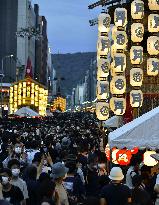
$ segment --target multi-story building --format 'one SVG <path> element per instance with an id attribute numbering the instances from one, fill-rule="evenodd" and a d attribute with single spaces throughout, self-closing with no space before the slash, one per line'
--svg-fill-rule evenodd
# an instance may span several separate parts
<path id="1" fill-rule="evenodd" d="M 27 62 L 29 56 L 32 62 L 33 71 L 34 71 L 35 57 L 35 39 L 33 38 L 24 37 L 16 36 L 16 32 L 18 31 L 19 32 L 23 29 L 32 28 L 30 27 L 35 27 L 35 14 L 31 5 L 31 2 L 28 0 L 1 0 L 0 13 L 0 60 L 6 56 L 8 55 L 12 55 L 15 57 L 11 59 L 7 58 L 4 59 L 4 76 L 5 74 L 4 82 L 13 82 L 15 81 L 23 78 L 25 73 L 25 69 Z"/>
<path id="2" fill-rule="evenodd" d="M 36 28 L 39 30 L 42 35 L 42 36 L 40 39 L 36 40 L 35 47 L 36 58 L 35 63 L 35 67 L 34 78 L 41 83 L 46 86 L 48 86 L 48 64 L 47 66 L 48 58 L 48 46 L 47 29 L 47 21 L 45 17 L 39 15 L 39 7 L 36 3 L 34 6 L 34 11 L 36 15 Z"/>

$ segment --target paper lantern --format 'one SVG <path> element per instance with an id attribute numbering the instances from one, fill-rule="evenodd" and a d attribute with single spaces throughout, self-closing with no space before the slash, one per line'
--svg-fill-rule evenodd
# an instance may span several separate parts
<path id="1" fill-rule="evenodd" d="M 112 94 L 124 94 L 126 90 L 126 80 L 125 76 L 114 76 L 111 81 L 110 86 L 110 90 Z"/>
<path id="2" fill-rule="evenodd" d="M 112 97 L 110 100 L 110 108 L 114 113 L 116 115 L 123 115 L 125 113 L 126 107 L 126 99 L 124 98 L 120 98 Z"/>
<path id="3" fill-rule="evenodd" d="M 114 42 L 115 46 L 116 44 L 116 49 L 119 49 L 124 50 L 126 48 L 127 44 L 128 41 L 126 32 L 124 31 L 117 31 L 116 34 Z"/>
<path id="4" fill-rule="evenodd" d="M 117 52 L 117 48 L 115 42 L 111 47 L 111 57 L 113 58 Z"/>
<path id="5" fill-rule="evenodd" d="M 137 154 L 139 150 L 138 147 L 136 147 L 132 149 L 131 152 L 133 154 Z"/>
<path id="6" fill-rule="evenodd" d="M 97 49 L 98 55 L 103 56 L 104 55 L 108 55 L 108 54 L 110 51 L 110 41 L 108 37 L 102 36 L 98 38 Z"/>
<path id="7" fill-rule="evenodd" d="M 158 75 L 159 71 L 159 59 L 155 58 L 149 58 L 147 61 L 147 74 L 151 76 L 155 76 Z"/>
<path id="8" fill-rule="evenodd" d="M 149 9 L 152 10 L 159 10 L 159 1 L 157 0 L 148 0 Z"/>
<path id="9" fill-rule="evenodd" d="M 144 15 L 144 2 L 140 0 L 134 0 L 131 4 L 131 15 L 133 19 L 143 19 Z"/>
<path id="10" fill-rule="evenodd" d="M 142 106 L 143 100 L 143 94 L 141 90 L 132 90 L 130 93 L 130 102 L 131 106 L 135 108 L 140 107 Z"/>
<path id="11" fill-rule="evenodd" d="M 97 99 L 100 100 L 105 100 L 109 98 L 109 82 L 105 81 L 98 81 L 97 84 Z"/>
<path id="12" fill-rule="evenodd" d="M 124 8 L 116 8 L 114 14 L 114 22 L 117 27 L 125 27 L 127 23 L 127 10 Z"/>
<path id="13" fill-rule="evenodd" d="M 130 59 L 132 64 L 142 64 L 143 62 L 143 47 L 139 46 L 132 46 L 130 52 Z"/>
<path id="14" fill-rule="evenodd" d="M 113 25 L 115 26 L 112 26 L 111 33 L 112 31 L 112 35 L 111 35 L 113 40 L 115 40 L 116 36 L 116 33 L 118 29 L 117 26 Z"/>
<path id="15" fill-rule="evenodd" d="M 158 55 L 159 53 L 159 37 L 157 36 L 150 36 L 147 40 L 147 50 L 150 55 Z"/>
<path id="16" fill-rule="evenodd" d="M 156 152 L 154 151 L 146 151 L 144 154 L 144 164 L 147 166 L 153 166 L 157 165 L 158 161 L 157 161 L 151 157 L 152 154 L 156 154 Z"/>
<path id="17" fill-rule="evenodd" d="M 140 68 L 132 68 L 130 71 L 130 84 L 135 87 L 136 85 L 136 87 L 140 87 L 142 85 L 143 79 L 143 70 Z"/>
<path id="18" fill-rule="evenodd" d="M 100 33 L 105 32 L 103 33 L 108 32 L 110 31 L 110 27 L 111 19 L 110 15 L 105 13 L 101 13 L 98 18 L 98 28 L 99 32 L 102 32 Z"/>
<path id="19" fill-rule="evenodd" d="M 117 156 L 116 155 L 119 150 L 120 149 L 113 149 L 112 152 L 112 163 L 115 164 L 119 164 L 117 160 Z"/>
<path id="20" fill-rule="evenodd" d="M 121 73 L 125 71 L 126 67 L 126 55 L 122 53 L 116 53 L 113 58 L 113 61 L 111 65 L 111 69 L 113 69 L 113 71 L 117 73 Z"/>
<path id="21" fill-rule="evenodd" d="M 132 157 L 132 154 L 130 150 L 126 150 L 122 149 L 124 150 L 119 150 L 116 154 L 117 161 L 120 165 L 125 166 L 130 164 L 130 161 Z"/>
<path id="22" fill-rule="evenodd" d="M 134 42 L 141 42 L 143 40 L 144 30 L 144 25 L 140 23 L 133 23 L 131 26 L 131 40 Z"/>
<path id="23" fill-rule="evenodd" d="M 97 102 L 96 105 L 96 115 L 99 120 L 104 121 L 108 119 L 109 117 L 109 104 L 104 102 Z"/>
<path id="24" fill-rule="evenodd" d="M 105 152 L 107 160 L 111 161 L 110 160 L 110 147 L 108 143 L 105 148 Z"/>
<path id="25" fill-rule="evenodd" d="M 106 59 L 101 59 L 97 61 L 97 69 L 98 67 L 97 76 L 97 80 L 100 80 L 100 78 L 105 78 L 109 76 L 110 65 L 110 61 Z"/>
<path id="26" fill-rule="evenodd" d="M 159 32 L 159 14 L 150 14 L 148 17 L 148 28 L 149 32 L 157 32 L 155 33 Z"/>

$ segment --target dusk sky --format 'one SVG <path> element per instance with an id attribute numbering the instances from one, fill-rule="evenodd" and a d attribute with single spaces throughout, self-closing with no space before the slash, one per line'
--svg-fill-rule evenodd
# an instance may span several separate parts
<path id="1" fill-rule="evenodd" d="M 48 22 L 48 34 L 49 44 L 53 53 L 70 53 L 81 52 L 96 51 L 97 31 L 97 25 L 92 27 L 89 26 L 89 20 L 96 18 L 102 9 L 102 6 L 92 10 L 88 10 L 88 5 L 92 3 L 96 2 L 96 0 L 32 0 L 33 3 L 39 4 L 40 8 L 40 15 L 44 15 Z"/>

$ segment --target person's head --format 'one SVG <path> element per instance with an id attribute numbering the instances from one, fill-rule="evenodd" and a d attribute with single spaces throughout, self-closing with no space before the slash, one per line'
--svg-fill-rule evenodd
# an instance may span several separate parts
<path id="1" fill-rule="evenodd" d="M 26 166 L 24 177 L 25 175 L 26 180 L 36 180 L 37 176 L 37 168 L 35 166 L 31 165 L 27 167 Z"/>
<path id="2" fill-rule="evenodd" d="M 12 172 L 12 176 L 13 178 L 17 178 L 19 176 L 20 172 L 20 164 L 19 160 L 15 159 L 13 159 L 8 162 L 8 167 L 11 171 Z"/>
<path id="3" fill-rule="evenodd" d="M 132 183 L 134 187 L 139 187 L 141 185 L 142 181 L 142 177 L 138 175 L 134 175 L 136 176 L 133 176 L 132 181 Z"/>
<path id="4" fill-rule="evenodd" d="M 113 167 L 110 172 L 110 173 L 109 177 L 112 182 L 119 183 L 124 179 L 124 176 L 121 168 L 119 167 Z"/>
<path id="5" fill-rule="evenodd" d="M 63 163 L 59 162 L 58 162 L 54 164 L 52 168 L 53 176 L 53 178 L 57 181 L 62 182 L 69 170 Z"/>
<path id="6" fill-rule="evenodd" d="M 10 183 L 10 181 L 12 177 L 12 173 L 10 169 L 6 168 L 2 168 L 1 170 L 0 168 L 0 173 L 2 184 L 4 187 L 8 186 Z"/>

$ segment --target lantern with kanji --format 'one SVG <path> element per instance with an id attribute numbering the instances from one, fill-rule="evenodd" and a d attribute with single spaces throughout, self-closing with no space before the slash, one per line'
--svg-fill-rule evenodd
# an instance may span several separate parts
<path id="1" fill-rule="evenodd" d="M 140 68 L 132 68 L 130 71 L 130 84 L 135 87 L 141 87 L 143 79 L 143 70 Z"/>
<path id="2" fill-rule="evenodd" d="M 106 33 L 104 32 L 109 32 L 110 30 L 110 25 L 111 19 L 110 15 L 105 13 L 101 13 L 98 18 L 98 28 L 99 32 L 104 33 L 102 32 Z"/>
<path id="3" fill-rule="evenodd" d="M 151 76 L 155 76 L 158 75 L 159 71 L 159 59 L 157 58 L 149 58 L 147 61 L 147 74 Z"/>
<path id="4" fill-rule="evenodd" d="M 132 90 L 130 93 L 130 102 L 131 106 L 137 108 L 137 107 L 141 107 L 143 102 L 143 94 L 141 90 Z"/>
<path id="5" fill-rule="evenodd" d="M 138 0 L 134 0 L 131 4 L 131 15 L 133 19 L 143 19 L 144 15 L 144 1 Z"/>
<path id="6" fill-rule="evenodd" d="M 123 115 L 125 113 L 126 107 L 126 99 L 124 98 L 120 98 L 112 97 L 110 100 L 110 107 L 112 111 L 113 111 L 115 115 Z"/>
<path id="7" fill-rule="evenodd" d="M 96 114 L 98 119 L 102 121 L 107 120 L 109 117 L 109 104 L 105 102 L 97 102 L 96 105 Z"/>

